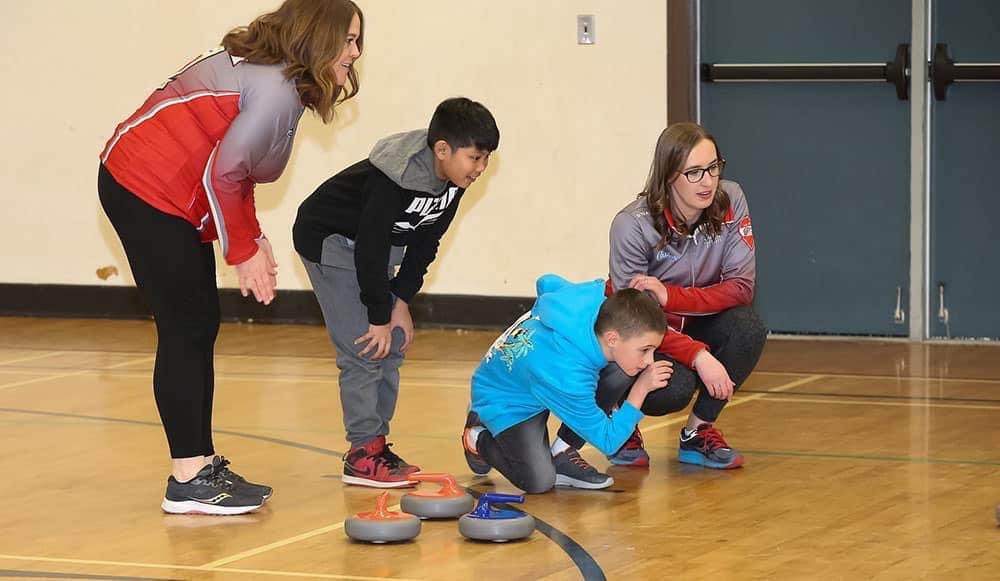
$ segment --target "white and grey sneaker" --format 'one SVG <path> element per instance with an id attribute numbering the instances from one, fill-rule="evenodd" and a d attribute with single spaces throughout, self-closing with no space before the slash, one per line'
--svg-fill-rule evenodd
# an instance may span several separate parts
<path id="1" fill-rule="evenodd" d="M 570 447 L 553 457 L 553 462 L 556 472 L 555 485 L 593 490 L 607 488 L 614 484 L 614 479 L 610 476 L 600 472 L 585 460 L 576 449 Z"/>
<path id="2" fill-rule="evenodd" d="M 171 475 L 168 479 L 165 495 L 161 505 L 162 511 L 173 514 L 192 514 L 233 515 L 246 513 L 258 509 L 263 503 L 263 496 L 248 494 L 233 484 L 219 468 L 220 463 L 205 465 L 189 482 L 179 482 Z"/>

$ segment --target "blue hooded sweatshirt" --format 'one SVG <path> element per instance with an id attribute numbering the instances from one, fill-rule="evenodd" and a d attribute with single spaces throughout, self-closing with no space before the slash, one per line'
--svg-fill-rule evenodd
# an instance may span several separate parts
<path id="1" fill-rule="evenodd" d="M 537 299 L 533 307 L 497 339 L 484 357 L 472 378 L 472 407 L 490 432 L 495 435 L 546 410 L 550 410 L 578 434 L 606 454 L 612 454 L 624 444 L 644 414 L 627 401 L 609 417 L 596 403 L 595 394 L 600 370 L 608 364 L 594 329 L 598 312 L 605 298 L 605 283 L 601 279 L 584 283 L 572 283 L 556 275 L 546 274 L 536 281 Z"/>

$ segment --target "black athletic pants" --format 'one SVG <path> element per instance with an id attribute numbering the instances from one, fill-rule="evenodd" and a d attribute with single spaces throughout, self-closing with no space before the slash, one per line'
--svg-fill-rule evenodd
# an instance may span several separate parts
<path id="1" fill-rule="evenodd" d="M 99 171 L 98 189 L 102 205 L 122 243 L 137 286 L 153 313 L 158 339 L 153 384 L 155 399 L 168 441 L 172 459 L 215 454 L 212 439 L 212 412 L 214 388 L 213 354 L 220 323 L 220 311 L 213 249 L 211 243 L 202 243 L 195 228 L 183 219 L 157 210 L 121 186 L 102 164 Z"/>
<path id="2" fill-rule="evenodd" d="M 712 353 L 724 366 L 738 389 L 750 374 L 760 358 L 766 339 L 766 329 L 752 306 L 738 306 L 714 315 L 690 318 L 685 328 L 686 334 L 708 345 Z M 655 359 L 673 361 L 673 373 L 667 386 L 648 395 L 641 409 L 645 415 L 660 416 L 682 410 L 688 405 L 695 391 L 699 394 L 692 410 L 696 416 L 708 422 L 715 422 L 727 402 L 711 396 L 695 371 L 657 351 Z M 601 371 L 596 394 L 597 404 L 608 413 L 625 399 L 636 378 L 626 375 L 616 364 L 611 363 Z M 586 441 L 564 424 L 558 430 L 558 436 L 575 448 L 581 448 Z"/>

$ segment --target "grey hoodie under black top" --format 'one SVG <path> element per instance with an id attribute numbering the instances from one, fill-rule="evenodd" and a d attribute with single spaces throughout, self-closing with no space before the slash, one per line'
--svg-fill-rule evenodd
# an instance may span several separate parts
<path id="1" fill-rule="evenodd" d="M 435 173 L 433 152 L 427 144 L 427 130 L 419 130 L 392 135 L 377 142 L 369 157 L 343 170 L 327 180 L 299 206 L 293 230 L 293 241 L 296 250 L 304 259 L 321 264 L 323 240 L 332 234 L 339 234 L 355 241 L 355 263 L 362 301 L 367 308 L 369 322 L 377 326 L 390 321 L 393 295 L 409 303 L 421 287 L 428 267 L 435 258 L 440 239 L 452 220 L 465 190 L 438 178 Z M 405 256 L 396 276 L 390 281 L 387 269 L 391 246 L 406 246 Z"/>

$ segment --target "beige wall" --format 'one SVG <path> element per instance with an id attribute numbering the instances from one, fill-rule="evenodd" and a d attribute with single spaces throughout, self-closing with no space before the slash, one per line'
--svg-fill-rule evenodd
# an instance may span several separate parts
<path id="1" fill-rule="evenodd" d="M 551 270 L 579 280 L 605 275 L 607 268 L 607 227 L 615 211 L 630 200 L 646 176 L 654 142 L 666 119 L 666 2 L 662 0 L 420 0 L 359 0 L 367 18 L 366 49 L 360 63 L 362 92 L 341 110 L 334 126 L 324 126 L 310 115 L 304 117 L 291 163 L 279 182 L 257 188 L 257 203 L 261 224 L 276 248 L 281 289 L 310 288 L 291 246 L 290 228 L 299 201 L 325 178 L 366 155 L 374 141 L 387 134 L 425 126 L 436 103 L 458 94 L 482 101 L 494 112 L 501 130 L 501 144 L 486 175 L 469 190 L 424 287 L 426 292 L 493 295 L 532 295 L 535 276 Z M 156 85 L 188 59 L 217 44 L 224 32 L 279 4 L 277 0 L 0 0 L 5 30 L 0 39 L 4 90 L 0 92 L 3 133 L 0 145 L 4 182 L 0 237 L 4 258 L 0 282 L 87 284 L 133 284 L 121 248 L 97 203 L 95 185 L 98 153 L 117 123 L 133 111 Z M 579 12 L 596 14 L 597 45 L 578 46 L 575 39 L 575 17 Z M 101 266 L 116 265 L 123 275 L 102 282 L 94 272 Z M 220 262 L 220 283 L 233 287 L 234 273 Z"/>

